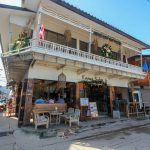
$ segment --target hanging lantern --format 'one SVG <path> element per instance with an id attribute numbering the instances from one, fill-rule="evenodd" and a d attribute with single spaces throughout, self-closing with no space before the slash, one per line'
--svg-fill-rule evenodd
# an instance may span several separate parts
<path id="1" fill-rule="evenodd" d="M 99 49 L 98 48 L 98 43 L 97 39 L 94 39 L 92 44 L 93 44 L 94 51 L 95 50 Z"/>
<path id="2" fill-rule="evenodd" d="M 67 45 L 71 40 L 72 36 L 71 35 L 71 31 L 69 30 L 65 30 L 64 35 Z"/>
<path id="3" fill-rule="evenodd" d="M 62 73 L 58 75 L 58 89 L 61 88 L 65 88 L 66 86 L 66 75 L 63 73 Z"/>

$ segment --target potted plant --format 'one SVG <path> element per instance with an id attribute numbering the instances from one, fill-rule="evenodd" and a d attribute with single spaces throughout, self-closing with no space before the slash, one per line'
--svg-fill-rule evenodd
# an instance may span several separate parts
<path id="1" fill-rule="evenodd" d="M 12 51 L 18 49 L 24 48 L 24 47 L 28 46 L 29 42 L 30 36 L 27 36 L 29 35 L 25 32 L 21 32 L 21 34 L 19 34 L 19 36 L 17 40 L 16 39 L 11 49 Z"/>
<path id="2" fill-rule="evenodd" d="M 103 46 L 98 49 L 99 53 L 99 55 L 107 58 L 112 58 L 112 50 L 110 45 L 108 44 L 103 44 L 105 45 L 101 45 Z"/>

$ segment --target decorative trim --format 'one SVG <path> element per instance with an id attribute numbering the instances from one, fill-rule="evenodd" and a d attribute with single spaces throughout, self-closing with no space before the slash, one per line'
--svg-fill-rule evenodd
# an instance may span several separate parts
<path id="1" fill-rule="evenodd" d="M 105 35 L 101 33 L 97 32 L 94 31 L 93 34 L 99 37 L 104 39 L 108 39 L 110 41 L 115 43 L 119 45 L 121 45 L 121 42 L 120 41 L 115 39 L 112 37 Z"/>

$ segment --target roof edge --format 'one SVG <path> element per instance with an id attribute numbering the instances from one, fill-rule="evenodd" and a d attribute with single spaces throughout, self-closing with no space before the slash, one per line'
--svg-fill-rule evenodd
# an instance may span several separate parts
<path id="1" fill-rule="evenodd" d="M 35 13 L 35 12 L 30 10 L 26 8 L 15 6 L 3 4 L 0 4 L 0 8 L 9 9 L 17 10 L 22 11 L 32 12 Z"/>
<path id="2" fill-rule="evenodd" d="M 150 47 L 150 45 L 145 43 L 145 42 L 142 41 L 124 32 L 109 24 L 93 16 L 86 12 L 85 12 L 82 10 L 64 1 L 60 0 L 49 0 L 59 5 L 72 11 L 86 18 L 99 24 L 117 33 L 123 35 L 121 36 L 125 36 L 125 37 L 130 39 L 131 40 L 140 44 L 146 48 L 142 48 L 145 49 L 149 49 Z"/>

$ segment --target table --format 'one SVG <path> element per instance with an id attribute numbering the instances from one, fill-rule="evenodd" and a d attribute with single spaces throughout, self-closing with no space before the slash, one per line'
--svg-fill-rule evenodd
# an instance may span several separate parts
<path id="1" fill-rule="evenodd" d="M 56 125 L 60 124 L 60 116 L 63 114 L 60 112 L 54 112 L 56 111 L 48 113 L 50 114 L 50 124 L 56 124 Z M 55 117 L 55 122 L 53 122 L 53 120 Z"/>

